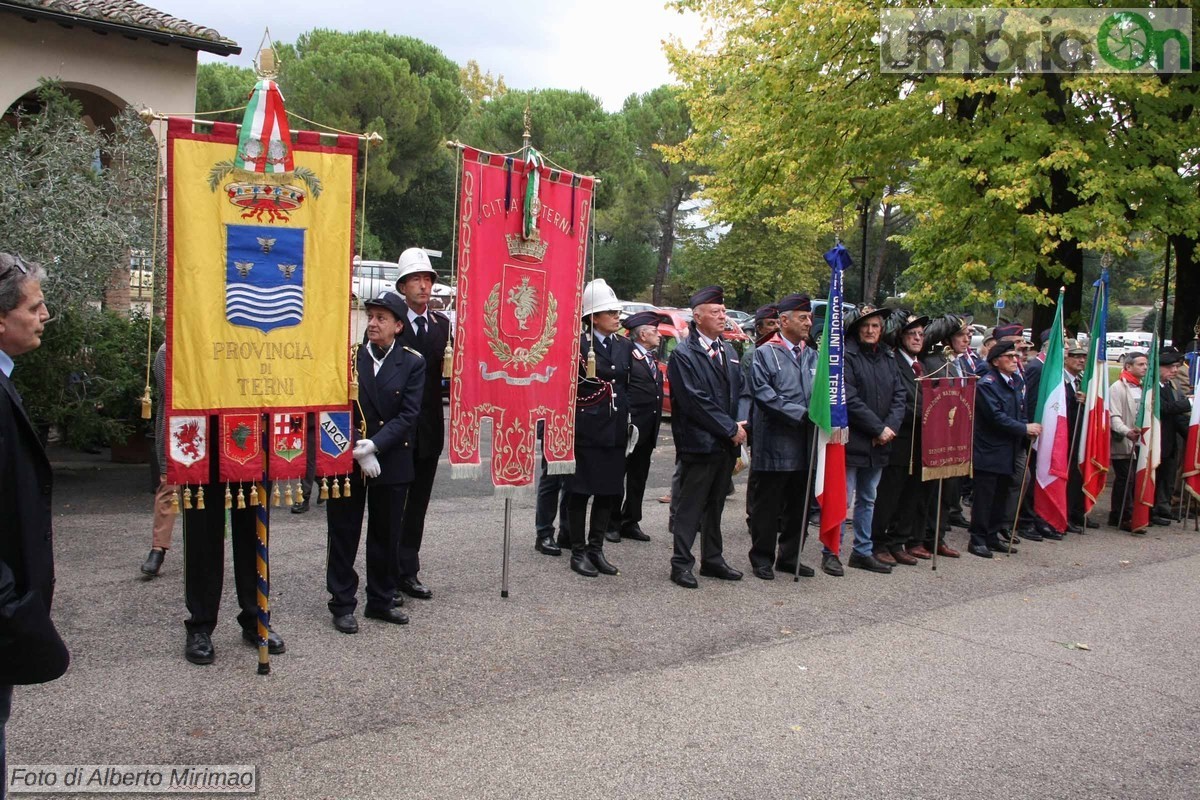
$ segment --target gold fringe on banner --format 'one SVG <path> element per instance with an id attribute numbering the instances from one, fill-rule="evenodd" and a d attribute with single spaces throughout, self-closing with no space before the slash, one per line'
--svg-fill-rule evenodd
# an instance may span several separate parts
<path id="1" fill-rule="evenodd" d="M 202 485 L 198 487 L 195 506 L 196 510 L 206 510 L 204 488 Z"/>
<path id="2" fill-rule="evenodd" d="M 320 485 L 319 498 L 322 500 L 329 500 L 329 491 L 328 482 L 326 477 L 322 477 Z M 336 490 L 336 478 L 335 480 L 335 492 Z"/>
<path id="3" fill-rule="evenodd" d="M 938 467 L 922 467 L 922 481 L 926 481 L 968 476 L 971 474 L 971 466 L 968 462 L 963 464 L 958 464 L 946 465 Z"/>
<path id="4" fill-rule="evenodd" d="M 347 498 L 351 498 L 351 484 L 348 475 L 347 475 L 344 482 L 343 489 L 343 497 Z"/>
<path id="5" fill-rule="evenodd" d="M 341 499 L 340 483 L 335 475 L 333 480 L 332 485 L 331 495 L 333 499 Z"/>
<path id="6" fill-rule="evenodd" d="M 224 508 L 227 510 L 232 509 L 232 497 L 230 485 L 227 482 L 224 497 Z"/>
<path id="7" fill-rule="evenodd" d="M 258 506 L 260 502 L 260 499 L 258 491 L 257 484 L 252 484 L 249 497 L 251 506 Z"/>

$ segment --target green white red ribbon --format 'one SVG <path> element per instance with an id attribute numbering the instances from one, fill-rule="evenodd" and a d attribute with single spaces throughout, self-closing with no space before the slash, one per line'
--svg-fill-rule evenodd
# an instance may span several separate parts
<path id="1" fill-rule="evenodd" d="M 252 92 L 243 118 L 235 163 L 236 167 L 251 172 L 267 174 L 277 174 L 293 172 L 294 168 L 290 131 L 284 107 L 284 100 L 276 82 L 269 79 L 260 79 Z"/>
<path id="2" fill-rule="evenodd" d="M 537 237 L 537 220 L 540 209 L 539 195 L 540 191 L 540 169 L 544 164 L 544 159 L 534 148 L 530 147 L 525 158 L 527 179 L 524 206 L 523 229 L 523 238 L 528 240 Z"/>

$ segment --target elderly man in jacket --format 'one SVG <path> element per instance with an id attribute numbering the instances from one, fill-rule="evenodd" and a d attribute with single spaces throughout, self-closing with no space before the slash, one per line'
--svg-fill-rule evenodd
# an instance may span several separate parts
<path id="1" fill-rule="evenodd" d="M 847 500 L 850 504 L 850 521 L 854 536 L 853 550 L 848 562 L 849 566 L 878 573 L 890 573 L 891 567 L 874 557 L 872 534 L 875 499 L 883 469 L 889 462 L 892 444 L 903 421 L 906 405 L 906 391 L 893 365 L 891 353 L 882 342 L 883 320 L 890 312 L 886 309 L 868 308 L 850 315 L 846 324 L 845 366 L 846 398 L 850 436 L 846 449 Z M 836 576 L 842 575 L 842 567 L 837 555 L 825 548 L 822 567 L 826 573 Z"/>
<path id="2" fill-rule="evenodd" d="M 809 427 L 807 416 L 817 355 L 805 342 L 812 324 L 811 301 L 806 294 L 792 294 L 777 303 L 780 325 L 778 332 L 755 348 L 746 393 L 753 404 L 753 423 L 751 427 L 751 470 L 755 484 L 749 509 L 752 544 L 749 556 L 754 575 L 763 580 L 774 579 L 774 569 L 810 577 L 815 573 L 811 567 L 797 564 L 804 524 L 805 485 L 808 473 Z"/>
<path id="3" fill-rule="evenodd" d="M 989 352 L 987 362 L 990 368 L 976 384 L 975 425 L 973 446 L 974 496 L 971 521 L 969 553 L 984 558 L 992 558 L 992 552 L 1017 552 L 1015 548 L 1007 549 L 1001 544 L 999 533 L 1012 518 L 1006 514 L 1009 496 L 1012 490 L 1014 469 L 1027 437 L 1036 437 L 1041 431 L 1040 425 L 1027 422 L 1017 374 L 1017 352 L 1015 342 L 996 343 Z"/>
<path id="4" fill-rule="evenodd" d="M 722 287 L 712 286 L 697 291 L 689 301 L 694 314 L 689 334 L 673 352 L 667 369 L 672 392 L 672 432 L 677 458 L 678 491 L 672 491 L 676 514 L 672 527 L 674 541 L 671 580 L 683 588 L 695 589 L 698 585 L 692 570 L 695 561 L 692 551 L 697 532 L 703 527 L 700 576 L 739 581 L 743 574 L 727 564 L 723 556 L 721 518 L 739 446 L 746 442 L 746 419 L 748 407 L 742 399 L 742 371 L 734 349 L 722 339 L 726 319 Z"/>
<path id="5" fill-rule="evenodd" d="M 1117 381 L 1111 385 L 1109 392 L 1111 447 L 1111 462 L 1114 478 L 1108 524 L 1126 531 L 1131 531 L 1133 471 L 1130 466 L 1136 455 L 1136 446 L 1141 434 L 1137 424 L 1138 411 L 1143 393 L 1142 384 L 1148 370 L 1148 360 L 1145 353 L 1136 350 L 1125 355 L 1123 368 Z"/>
<path id="6" fill-rule="evenodd" d="M 1175 378 L 1184 360 L 1184 355 L 1174 348 L 1164 348 L 1160 354 L 1159 363 L 1159 378 L 1161 429 L 1161 462 L 1156 471 L 1156 504 L 1152 512 L 1151 521 L 1157 525 L 1169 525 L 1173 517 L 1172 498 L 1179 473 L 1179 460 L 1182 441 L 1186 441 L 1191 409 L 1191 405 L 1185 393 L 1175 387 Z"/>

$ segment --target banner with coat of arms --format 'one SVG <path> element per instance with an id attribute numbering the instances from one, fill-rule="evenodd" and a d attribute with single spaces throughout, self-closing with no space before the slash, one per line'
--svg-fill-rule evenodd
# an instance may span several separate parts
<path id="1" fill-rule="evenodd" d="M 453 478 L 475 475 L 481 471 L 481 421 L 488 416 L 492 421 L 491 478 L 498 490 L 531 485 L 534 480 L 537 424 L 544 420 L 543 452 L 553 473 L 574 471 L 574 414 L 576 370 L 579 354 L 579 322 L 595 179 L 550 168 L 532 148 L 523 160 L 463 147 L 458 224 L 456 326 L 450 394 L 449 458 Z"/>
<path id="2" fill-rule="evenodd" d="M 976 377 L 934 377 L 919 378 L 918 382 L 921 405 L 921 430 L 920 453 L 923 481 L 943 479 L 971 475 L 973 464 L 973 441 Z"/>

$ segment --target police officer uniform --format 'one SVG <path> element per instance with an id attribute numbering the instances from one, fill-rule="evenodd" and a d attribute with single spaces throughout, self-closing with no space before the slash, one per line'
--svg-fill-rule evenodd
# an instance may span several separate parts
<path id="1" fill-rule="evenodd" d="M 974 499 L 971 518 L 969 553 L 990 559 L 993 551 L 1010 552 L 1000 544 L 999 533 L 1011 519 L 1006 513 L 1010 493 L 1013 489 L 1013 475 L 1019 452 L 1023 449 L 1027 434 L 1025 409 L 1016 375 L 1006 375 L 993 365 L 997 359 L 1015 351 L 1013 342 L 995 344 L 988 353 L 989 371 L 977 382 L 973 449 Z"/>
<path id="2" fill-rule="evenodd" d="M 620 538 L 649 541 L 650 537 L 641 529 L 642 505 L 653 452 L 656 448 L 662 417 L 663 385 L 663 371 L 657 363 L 657 354 L 642 348 L 638 342 L 633 343 L 628 393 L 631 422 L 638 433 L 637 443 L 625 461 L 625 481 L 623 505 L 615 510 L 608 530 L 616 530 Z M 639 327 L 648 325 L 657 326 L 659 319 L 657 312 L 645 311 L 628 316 L 623 326 L 630 332 Z"/>

